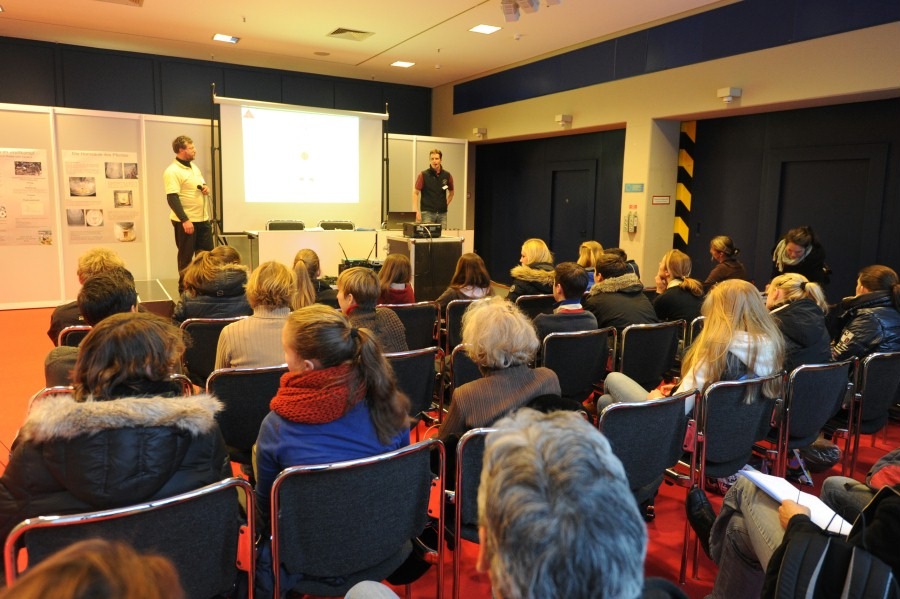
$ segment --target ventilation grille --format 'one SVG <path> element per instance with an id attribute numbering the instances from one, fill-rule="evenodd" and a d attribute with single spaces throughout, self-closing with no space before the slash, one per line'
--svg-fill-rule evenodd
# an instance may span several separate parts
<path id="1" fill-rule="evenodd" d="M 349 40 L 354 41 L 363 41 L 375 34 L 373 32 L 369 32 L 344 28 L 337 28 L 328 35 L 329 37 Z"/>
<path id="2" fill-rule="evenodd" d="M 144 0 L 96 0 L 98 1 L 117 4 L 122 5 L 136 7 L 143 7 Z"/>

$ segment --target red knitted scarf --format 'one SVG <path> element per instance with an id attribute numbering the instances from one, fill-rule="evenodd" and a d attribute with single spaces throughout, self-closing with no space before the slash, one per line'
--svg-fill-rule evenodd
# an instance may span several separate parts
<path id="1" fill-rule="evenodd" d="M 271 410 L 289 421 L 306 424 L 324 424 L 338 419 L 365 397 L 366 389 L 364 383 L 352 370 L 350 364 L 342 364 L 337 366 L 298 373 L 288 372 L 282 376 L 277 394 L 270 403 Z"/>

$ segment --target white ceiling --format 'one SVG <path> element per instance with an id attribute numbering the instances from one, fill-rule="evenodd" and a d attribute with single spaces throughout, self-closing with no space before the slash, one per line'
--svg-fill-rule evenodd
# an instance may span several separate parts
<path id="1" fill-rule="evenodd" d="M 147 53 L 431 87 L 456 81 L 625 32 L 737 1 L 731 0 L 562 0 L 561 4 L 549 6 L 542 0 L 538 12 L 521 14 L 517 22 L 505 23 L 499 0 L 444 0 L 437 2 L 411 0 L 144 0 L 142 8 L 131 5 L 134 0 L 0 0 L 0 35 L 107 49 Z M 360 42 L 327 37 L 337 27 L 374 32 L 372 36 Z M 472 34 L 468 29 L 481 23 L 503 27 L 492 35 Z M 215 32 L 241 37 L 237 46 L 211 41 Z M 398 59 L 417 63 L 410 69 L 388 66 Z"/>

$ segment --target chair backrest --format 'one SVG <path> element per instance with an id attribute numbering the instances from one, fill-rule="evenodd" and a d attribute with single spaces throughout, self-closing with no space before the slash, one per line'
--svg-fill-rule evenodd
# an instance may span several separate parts
<path id="1" fill-rule="evenodd" d="M 440 348 L 434 346 L 426 348 L 404 352 L 386 353 L 385 357 L 391 365 L 394 371 L 399 389 L 405 393 L 410 399 L 410 416 L 414 418 L 430 409 L 435 395 L 435 389 L 437 378 L 442 370 L 443 352 Z M 437 371 L 436 361 L 439 365 Z"/>
<path id="2" fill-rule="evenodd" d="M 203 599 L 231 592 L 239 569 L 247 571 L 249 577 L 249 588 L 253 589 L 254 551 L 238 552 L 239 540 L 242 536 L 249 547 L 254 539 L 253 518 L 247 519 L 242 513 L 254 514 L 254 498 L 251 485 L 243 479 L 230 478 L 177 496 L 136 505 L 94 512 L 61 516 L 49 515 L 27 519 L 15 527 L 6 539 L 4 549 L 7 583 L 11 586 L 20 572 L 17 566 L 19 548 L 26 549 L 30 568 L 59 550 L 81 540 L 96 538 L 124 541 L 139 551 L 160 554 L 172 559 L 188 597 Z M 248 512 L 243 512 L 234 489 L 244 493 Z"/>
<path id="3" fill-rule="evenodd" d="M 780 398 L 768 398 L 761 392 L 764 384 L 783 378 L 783 372 L 769 376 L 735 381 L 719 381 L 708 386 L 695 409 L 700 456 L 695 456 L 700 465 L 700 476 L 724 477 L 733 474 L 745 465 L 751 456 L 754 442 L 765 438 L 770 430 L 774 409 Z"/>
<path id="4" fill-rule="evenodd" d="M 688 326 L 687 336 L 685 345 L 685 349 L 693 343 L 698 337 L 705 323 L 706 317 L 701 315 L 693 319 Z"/>
<path id="5" fill-rule="evenodd" d="M 684 338 L 685 320 L 678 320 L 669 322 L 650 324 L 635 324 L 625 327 L 622 333 L 619 371 L 641 384 L 645 389 L 650 390 L 658 386 L 666 372 L 673 367 L 677 354 L 679 340 Z"/>
<path id="6" fill-rule="evenodd" d="M 523 295 L 516 298 L 515 302 L 517 307 L 532 320 L 539 314 L 551 314 L 556 300 L 552 294 L 539 294 L 537 295 Z"/>
<path id="7" fill-rule="evenodd" d="M 486 435 L 497 430 L 493 428 L 476 428 L 468 431 L 460 437 L 456 447 L 456 478 L 454 492 L 453 536 L 457 549 L 454 553 L 454 597 L 459 597 L 460 577 L 460 560 L 459 551 L 461 538 L 474 543 L 479 543 L 477 497 L 480 484 Z"/>
<path id="8" fill-rule="evenodd" d="M 183 360 L 183 366 L 185 372 L 193 384 L 204 387 L 208 376 L 214 370 L 218 342 L 222 329 L 227 325 L 247 317 L 242 316 L 230 318 L 189 318 L 182 322 L 180 326 L 190 338 Z"/>
<path id="9" fill-rule="evenodd" d="M 92 329 L 91 325 L 72 325 L 64 328 L 59 332 L 57 343 L 58 346 L 64 346 L 77 347 Z"/>
<path id="10" fill-rule="evenodd" d="M 604 408 L 599 417 L 598 428 L 609 441 L 614 453 L 622 462 L 632 491 L 639 505 L 652 497 L 662 480 L 666 469 L 676 465 L 683 452 L 682 447 L 688 420 L 684 410 L 687 399 L 693 396 L 695 401 L 699 394 L 697 390 L 689 390 L 666 398 L 637 402 L 614 403 Z"/>
<path id="11" fill-rule="evenodd" d="M 440 306 L 436 302 L 428 301 L 424 301 L 408 304 L 385 304 L 381 306 L 394 311 L 405 327 L 407 344 L 410 350 L 420 349 L 430 347 L 438 344 L 438 335 L 440 316 Z"/>
<path id="12" fill-rule="evenodd" d="M 354 230 L 355 226 L 353 222 L 348 220 L 320 220 L 317 226 L 325 230 Z"/>
<path id="13" fill-rule="evenodd" d="M 876 432 L 883 428 L 887 422 L 889 408 L 896 402 L 897 391 L 900 384 L 900 352 L 872 353 L 862 360 L 859 381 L 859 391 L 861 398 L 861 409 L 860 432 L 866 434 Z"/>
<path id="14" fill-rule="evenodd" d="M 270 220 L 266 222 L 266 230 L 304 230 L 305 226 L 304 222 L 302 220 L 280 219 L 275 220 Z"/>
<path id="15" fill-rule="evenodd" d="M 429 500 L 432 484 L 431 453 L 436 451 L 439 458 L 439 477 L 443 482 L 444 446 L 438 439 L 429 439 L 401 449 L 367 458 L 332 464 L 297 466 L 285 469 L 275 480 L 271 490 L 272 560 L 276 565 L 274 597 L 281 596 L 281 574 L 286 570 L 291 576 L 302 574 L 305 580 L 292 588 L 298 591 L 317 595 L 342 596 L 359 580 L 382 580 L 404 561 L 411 549 L 411 540 L 423 531 L 427 521 Z M 443 542 L 443 501 L 438 501 L 438 552 Z M 443 585 L 441 559 L 437 563 L 439 589 Z M 439 481 L 440 497 L 444 495 L 443 483 Z"/>
<path id="16" fill-rule="evenodd" d="M 458 345 L 462 342 L 462 319 L 465 312 L 471 303 L 478 300 L 452 300 L 447 305 L 445 317 L 446 338 L 445 353 L 449 354 Z"/>
<path id="17" fill-rule="evenodd" d="M 256 441 L 262 422 L 270 410 L 268 405 L 278 390 L 281 378 L 287 371 L 286 365 L 255 368 L 231 368 L 215 370 L 207 380 L 206 391 L 216 396 L 224 405 L 224 409 L 215 415 L 221 431 L 231 460 L 243 464 L 251 464 L 251 450 Z"/>
<path id="18" fill-rule="evenodd" d="M 785 399 L 781 419 L 782 446 L 791 449 L 805 447 L 814 441 L 827 421 L 839 411 L 855 376 L 856 357 L 841 362 L 822 364 L 810 364 L 798 366 L 789 374 L 785 394 Z"/>
<path id="19" fill-rule="evenodd" d="M 450 380 L 452 389 L 456 389 L 460 386 L 472 381 L 482 378 L 482 374 L 478 366 L 469 355 L 464 344 L 460 344 L 453 348 L 450 359 Z"/>
<path id="20" fill-rule="evenodd" d="M 541 354 L 542 358 L 542 365 L 552 370 L 557 374 L 560 384 L 562 397 L 580 402 L 584 401 L 594 389 L 594 385 L 602 381 L 606 374 L 606 369 L 610 351 L 610 338 L 614 348 L 616 331 L 614 327 L 587 331 L 550 333 L 545 337 Z"/>

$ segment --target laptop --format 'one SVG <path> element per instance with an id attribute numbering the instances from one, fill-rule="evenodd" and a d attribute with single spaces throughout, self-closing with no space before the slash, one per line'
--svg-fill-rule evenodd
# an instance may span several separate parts
<path id="1" fill-rule="evenodd" d="M 416 214 L 414 211 L 408 212 L 402 212 L 399 211 L 395 212 L 388 212 L 385 229 L 390 230 L 403 230 L 403 223 L 410 222 L 415 222 L 416 218 Z"/>

